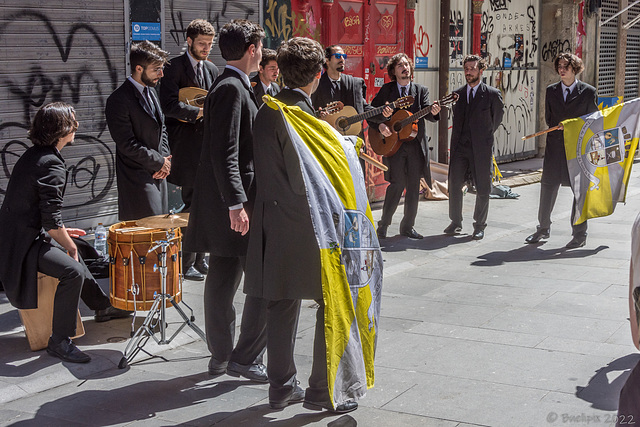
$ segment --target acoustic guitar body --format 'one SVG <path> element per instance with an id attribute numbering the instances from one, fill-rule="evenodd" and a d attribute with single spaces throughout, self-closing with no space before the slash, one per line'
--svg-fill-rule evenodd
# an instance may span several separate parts
<path id="1" fill-rule="evenodd" d="M 189 105 L 198 107 L 203 108 L 208 91 L 204 89 L 197 87 L 184 87 L 179 90 L 178 98 L 179 96 L 179 101 Z M 182 122 L 186 122 L 185 120 L 177 119 Z"/>
<path id="2" fill-rule="evenodd" d="M 326 116 L 324 119 L 326 121 L 343 135 L 350 135 L 355 136 L 359 135 L 362 129 L 362 125 L 360 121 L 350 124 L 346 122 L 350 117 L 358 115 L 358 114 L 354 107 L 350 106 L 344 106 L 341 111 Z"/>

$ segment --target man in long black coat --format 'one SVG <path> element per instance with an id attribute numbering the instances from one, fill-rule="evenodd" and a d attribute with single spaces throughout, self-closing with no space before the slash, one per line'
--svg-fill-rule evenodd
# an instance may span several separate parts
<path id="1" fill-rule="evenodd" d="M 574 54 L 566 52 L 558 55 L 554 62 L 554 66 L 560 77 L 560 81 L 547 87 L 545 102 L 545 119 L 548 127 L 555 127 L 563 120 L 579 117 L 597 111 L 596 88 L 579 80 L 575 77 L 585 69 L 582 60 Z M 564 142 L 563 130 L 557 130 L 547 134 L 547 139 L 542 173 L 538 217 L 539 224 L 535 233 L 526 238 L 526 243 L 535 243 L 550 237 L 551 215 L 557 196 L 560 185 L 566 186 L 570 185 Z M 570 249 L 578 248 L 586 245 L 587 229 L 587 221 L 577 225 L 572 225 L 572 240 L 565 246 Z M 572 207 L 571 222 L 574 216 L 575 205 L 572 199 Z"/>
<path id="2" fill-rule="evenodd" d="M 67 170 L 60 151 L 73 141 L 78 125 L 73 107 L 58 101 L 44 106 L 36 114 L 29 135 L 34 145 L 25 152 L 14 166 L 0 212 L 0 280 L 12 305 L 21 309 L 36 309 L 38 304 L 38 293 L 37 277 L 39 271 L 59 280 L 53 304 L 52 334 L 46 352 L 67 362 L 82 363 L 90 361 L 90 356 L 80 351 L 70 339 L 76 332 L 78 302 L 81 297 L 89 308 L 96 311 L 96 321 L 103 321 L 126 316 L 130 313 L 112 307 L 108 297 L 104 294 L 78 254 L 78 249 L 70 235 L 84 235 L 84 230 L 65 228 L 61 213 L 67 178 Z"/>
<path id="3" fill-rule="evenodd" d="M 474 214 L 474 231 L 471 239 L 478 240 L 483 238 L 488 214 L 489 198 L 492 188 L 492 162 L 494 134 L 501 122 L 504 113 L 502 97 L 498 90 L 485 84 L 481 80 L 486 64 L 478 55 L 469 55 L 464 58 L 463 64 L 467 84 L 455 91 L 459 96 L 458 101 L 453 108 L 453 128 L 450 148 L 449 181 L 449 216 L 452 222 L 444 231 L 448 236 L 461 232 L 462 225 L 463 187 L 465 183 L 465 178 L 469 172 L 476 187 L 476 198 Z"/>
<path id="4" fill-rule="evenodd" d="M 384 200 L 382 217 L 378 224 L 377 232 L 380 239 L 386 238 L 388 228 L 391 223 L 403 192 L 406 188 L 403 219 L 400 224 L 400 234 L 415 239 L 423 239 L 422 235 L 416 232 L 414 226 L 418 208 L 420 185 L 420 180 L 423 176 L 429 185 L 431 180 L 425 120 L 434 122 L 440 119 L 439 114 L 441 107 L 435 102 L 431 107 L 429 113 L 418 121 L 418 129 L 416 137 L 412 140 L 402 143 L 398 151 L 392 156 L 383 158 L 384 163 L 388 166 L 389 170 L 385 172 L 385 180 L 389 181 Z M 405 53 L 399 53 L 390 59 L 387 65 L 387 70 L 392 81 L 383 85 L 371 104 L 375 108 L 404 96 L 410 95 L 414 97 L 414 103 L 408 111 L 415 113 L 430 106 L 429 91 L 426 87 L 413 82 L 414 63 Z M 367 120 L 379 129 L 384 136 L 391 135 L 389 128 L 384 123 L 384 117 L 380 115 Z"/>
<path id="5" fill-rule="evenodd" d="M 215 64 L 207 60 L 216 33 L 212 24 L 200 18 L 190 23 L 186 31 L 188 50 L 184 54 L 172 59 L 165 69 L 160 88 L 160 98 L 162 109 L 166 117 L 166 125 L 172 156 L 171 174 L 166 178 L 169 182 L 182 188 L 181 196 L 185 206 L 182 212 L 189 212 L 192 201 L 193 189 L 202 146 L 204 125 L 202 108 L 179 101 L 179 90 L 186 87 L 199 87 L 208 91 L 220 73 Z M 183 251 L 182 268 L 185 279 L 202 281 L 208 271 L 208 266 L 205 259 L 205 253 L 194 253 Z"/>
<path id="6" fill-rule="evenodd" d="M 110 133 L 116 145 L 116 171 L 118 190 L 118 216 L 120 220 L 136 220 L 144 217 L 168 213 L 168 198 L 166 178 L 171 170 L 171 158 L 164 118 L 155 88 L 163 74 L 163 69 L 169 54 L 150 42 L 144 41 L 132 46 L 130 54 L 131 76 L 107 98 L 105 114 Z"/>
<path id="7" fill-rule="evenodd" d="M 246 294 L 267 300 L 267 334 L 269 390 L 269 402 L 272 408 L 279 409 L 303 400 L 308 404 L 336 412 L 348 412 L 357 408 L 357 402 L 348 402 L 333 409 L 329 396 L 324 325 L 324 307 L 321 274 L 320 250 L 314 231 L 298 154 L 290 138 L 280 112 L 264 105 L 257 115 L 254 130 L 254 150 L 257 190 L 256 204 L 252 217 L 245 288 Z M 322 46 L 317 42 L 308 38 L 296 37 L 282 44 L 278 50 L 278 63 L 287 87 L 275 97 L 285 104 L 298 107 L 310 115 L 315 115 L 310 96 L 318 81 L 323 61 Z M 312 370 L 306 392 L 297 385 L 294 349 L 301 299 L 314 299 L 319 305 L 316 318 Z"/>
<path id="8" fill-rule="evenodd" d="M 227 62 L 225 69 L 213 85 L 205 102 L 203 147 L 197 173 L 189 225 L 184 244 L 186 251 L 210 253 L 210 269 L 205 282 L 204 300 L 207 343 L 212 356 L 209 362 L 209 373 L 213 375 L 228 373 L 263 382 L 267 381 L 266 369 L 261 361 L 266 345 L 265 321 L 266 308 L 262 299 L 246 296 L 239 340 L 234 349 L 235 315 L 233 300 L 244 271 L 248 241 L 249 221 L 255 196 L 253 161 L 253 123 L 258 107 L 247 75 L 258 69 L 264 32 L 260 26 L 245 20 L 233 20 L 221 29 L 219 39 L 222 56 Z"/>

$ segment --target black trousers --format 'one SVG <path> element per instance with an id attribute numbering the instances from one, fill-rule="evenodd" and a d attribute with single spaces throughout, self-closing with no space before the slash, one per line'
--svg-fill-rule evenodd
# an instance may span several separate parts
<path id="1" fill-rule="evenodd" d="M 549 229 L 551 225 L 551 213 L 554 207 L 557 197 L 560 185 L 560 183 L 545 183 L 541 182 L 540 199 L 538 215 L 539 228 L 545 229 Z M 572 236 L 587 236 L 587 221 L 577 225 L 573 225 L 573 219 L 575 212 L 575 204 L 572 198 L 572 210 L 570 220 L 572 227 Z"/>
<path id="2" fill-rule="evenodd" d="M 70 337 L 76 335 L 76 326 L 78 305 L 80 297 L 91 310 L 101 310 L 110 306 L 110 300 L 101 289 L 80 257 L 78 263 L 66 253 L 63 249 L 48 242 L 43 242 L 38 253 L 38 271 L 60 280 L 55 294 L 52 329 L 53 334 L 58 338 Z"/>
<path id="3" fill-rule="evenodd" d="M 205 258 L 206 253 L 202 253 L 188 252 L 183 251 L 182 260 L 182 272 L 184 273 L 197 262 Z M 190 207 L 192 202 L 194 187 L 190 186 L 182 186 L 181 196 L 185 206 L 182 212 L 190 212 Z M 181 231 L 185 236 L 187 227 L 183 227 Z"/>
<path id="4" fill-rule="evenodd" d="M 267 369 L 270 384 L 269 393 L 269 400 L 278 401 L 284 399 L 296 385 L 296 368 L 294 360 L 294 350 L 301 300 L 279 300 L 277 301 L 269 301 L 267 308 L 267 346 L 269 358 Z M 309 380 L 309 385 L 305 393 L 305 399 L 316 402 L 330 402 L 328 387 L 324 315 L 324 304 L 323 299 L 315 300 L 319 305 L 316 315 L 312 368 Z"/>
<path id="5" fill-rule="evenodd" d="M 492 189 L 491 172 L 491 159 L 482 162 L 482 170 L 477 170 L 476 165 L 476 159 L 471 146 L 458 150 L 454 151 L 451 155 L 449 167 L 449 180 L 448 184 L 449 190 L 449 217 L 452 222 L 460 226 L 462 225 L 463 218 L 462 214 L 463 202 L 463 189 L 468 171 L 475 180 L 476 194 L 476 199 L 474 211 L 474 230 L 485 230 L 489 206 L 489 198 Z M 486 162 L 486 168 L 483 166 Z"/>
<path id="6" fill-rule="evenodd" d="M 220 363 L 231 361 L 244 365 L 256 363 L 261 363 L 266 346 L 266 311 L 267 301 L 259 298 L 246 295 L 242 316 L 239 339 L 234 349 L 236 313 L 233 300 L 241 280 L 245 264 L 246 257 L 223 257 L 210 255 L 210 269 L 205 282 L 204 297 L 206 338 L 208 347 L 214 359 Z"/>
<path id="7" fill-rule="evenodd" d="M 391 224 L 393 216 L 397 208 L 403 192 L 406 189 L 404 205 L 404 215 L 400 225 L 400 232 L 409 231 L 413 228 L 417 214 L 419 198 L 420 180 L 423 174 L 425 163 L 425 159 L 419 142 L 414 140 L 405 143 L 401 146 L 397 153 L 387 159 L 389 170 L 385 177 L 390 183 L 386 190 L 383 209 L 382 217 L 378 224 L 379 227 L 387 227 Z"/>

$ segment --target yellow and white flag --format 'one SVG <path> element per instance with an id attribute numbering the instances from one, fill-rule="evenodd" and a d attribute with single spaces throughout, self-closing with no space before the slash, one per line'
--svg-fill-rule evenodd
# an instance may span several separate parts
<path id="1" fill-rule="evenodd" d="M 281 112 L 290 137 L 299 157 L 314 229 L 320 250 L 321 261 L 323 297 L 325 305 L 325 335 L 329 394 L 335 407 L 347 401 L 361 397 L 374 385 L 374 360 L 380 311 L 383 261 L 366 192 L 364 179 L 355 145 L 360 145 L 362 141 L 353 137 L 343 137 L 327 123 L 316 118 L 296 107 L 289 107 L 270 97 L 265 97 L 268 106 Z"/>
<path id="2" fill-rule="evenodd" d="M 572 219 L 573 224 L 579 224 L 591 218 L 606 216 L 614 212 L 616 203 L 625 201 L 627 187 L 640 132 L 640 98 L 587 115 L 563 121 L 565 149 L 570 180 L 574 195 L 575 213 Z"/>

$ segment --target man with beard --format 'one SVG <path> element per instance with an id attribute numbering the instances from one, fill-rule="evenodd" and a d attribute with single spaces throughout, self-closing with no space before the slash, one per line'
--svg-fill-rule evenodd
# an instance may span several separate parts
<path id="1" fill-rule="evenodd" d="M 459 100 L 453 108 L 453 126 L 450 150 L 449 181 L 449 216 L 452 222 L 443 232 L 448 235 L 455 235 L 462 231 L 463 188 L 466 178 L 470 173 L 476 188 L 476 200 L 474 214 L 474 230 L 472 236 L 472 240 L 481 240 L 484 236 L 484 231 L 488 214 L 489 198 L 492 188 L 492 162 L 494 135 L 503 118 L 503 101 L 499 91 L 481 81 L 483 71 L 487 68 L 485 62 L 478 55 L 467 55 L 463 61 L 466 85 L 458 89 Z"/>
<path id="2" fill-rule="evenodd" d="M 219 43 L 222 57 L 226 60 L 225 68 L 212 87 L 205 102 L 203 147 L 196 177 L 192 209 L 184 246 L 187 251 L 210 252 L 210 271 L 206 278 L 204 292 L 205 322 L 207 343 L 211 354 L 208 367 L 209 375 L 221 375 L 225 373 L 267 383 L 266 367 L 261 363 L 266 344 L 266 306 L 261 299 L 250 296 L 245 297 L 239 340 L 234 348 L 234 339 L 236 315 L 233 301 L 245 268 L 250 216 L 255 198 L 255 188 L 253 166 L 253 122 L 258 109 L 248 75 L 257 70 L 261 59 L 262 40 L 265 34 L 260 25 L 241 19 L 229 22 L 220 30 Z"/>
<path id="3" fill-rule="evenodd" d="M 116 170 L 118 193 L 119 220 L 136 220 L 144 217 L 168 213 L 168 199 L 166 178 L 171 171 L 171 158 L 164 118 L 157 95 L 154 89 L 163 75 L 163 70 L 169 54 L 148 40 L 132 45 L 130 53 L 131 74 L 123 84 L 111 94 L 107 100 L 105 111 L 106 119 L 111 136 L 116 145 Z"/>
<path id="4" fill-rule="evenodd" d="M 384 201 L 382 217 L 378 224 L 377 232 L 380 239 L 386 238 L 388 228 L 391 223 L 403 192 L 406 188 L 404 207 L 404 215 L 400 225 L 400 234 L 413 239 L 420 239 L 424 237 L 413 229 L 418 208 L 420 185 L 420 178 L 424 177 L 428 183 L 431 183 L 425 120 L 434 122 L 440 119 L 439 113 L 441 108 L 437 102 L 430 106 L 429 91 L 426 87 L 412 82 L 414 67 L 412 60 L 404 53 L 400 53 L 393 56 L 387 64 L 387 71 L 392 81 L 382 87 L 372 102 L 372 107 L 378 107 L 408 95 L 413 96 L 415 100 L 409 111 L 414 114 L 424 108 L 431 107 L 429 113 L 418 121 L 418 130 L 416 138 L 403 143 L 394 155 L 383 159 L 389 169 L 385 174 L 385 178 L 390 184 L 387 188 Z M 379 131 L 385 136 L 391 136 L 392 132 L 387 125 L 383 122 L 384 118 L 380 115 L 367 120 L 373 124 L 377 124 Z"/>
<path id="5" fill-rule="evenodd" d="M 185 87 L 198 87 L 208 91 L 219 74 L 218 68 L 207 59 L 212 46 L 215 33 L 214 26 L 204 19 L 196 19 L 189 24 L 186 31 L 188 51 L 182 55 L 172 59 L 165 69 L 160 90 L 160 100 L 166 119 L 167 132 L 172 155 L 172 169 L 167 181 L 182 187 L 183 212 L 190 212 L 194 183 L 202 146 L 204 125 L 202 108 L 179 101 L 179 90 Z M 205 257 L 206 253 L 195 253 L 183 251 L 182 268 L 185 279 L 201 281 L 208 272 L 208 267 Z"/>
<path id="6" fill-rule="evenodd" d="M 259 107 L 262 106 L 263 102 L 262 98 L 264 94 L 275 96 L 281 91 L 280 87 L 276 82 L 279 75 L 279 69 L 276 60 L 276 53 L 273 49 L 263 48 L 262 51 L 262 59 L 259 66 L 258 74 L 251 79 L 251 82 L 256 99 Z"/>
<path id="7" fill-rule="evenodd" d="M 596 89 L 592 86 L 575 78 L 585 69 L 582 60 L 575 55 L 568 52 L 563 52 L 554 59 L 554 67 L 560 78 L 558 82 L 549 85 L 546 90 L 545 103 L 545 119 L 548 127 L 555 127 L 565 120 L 582 116 L 598 111 Z M 529 244 L 537 243 L 541 240 L 550 237 L 551 214 L 561 185 L 566 186 L 570 185 L 570 181 L 564 145 L 563 128 L 547 134 L 545 151 L 541 181 L 538 217 L 539 223 L 535 232 L 526 238 L 525 242 Z M 587 220 L 580 224 L 572 226 L 572 239 L 566 246 L 569 250 L 585 246 L 587 235 Z M 573 220 L 575 211 L 575 204 L 572 198 L 572 212 L 569 219 Z"/>

